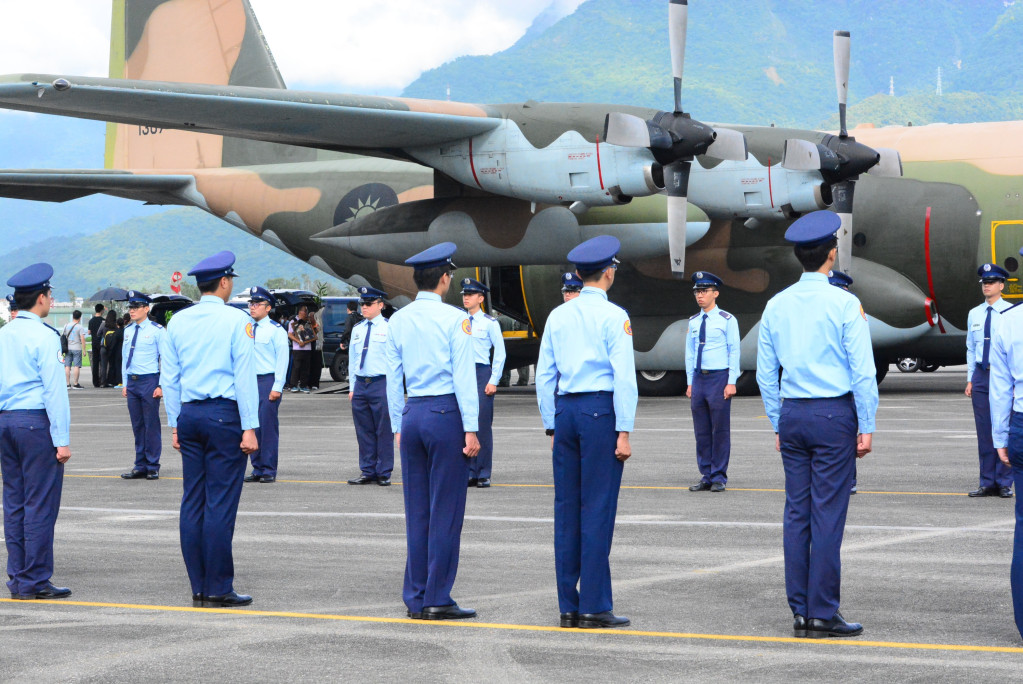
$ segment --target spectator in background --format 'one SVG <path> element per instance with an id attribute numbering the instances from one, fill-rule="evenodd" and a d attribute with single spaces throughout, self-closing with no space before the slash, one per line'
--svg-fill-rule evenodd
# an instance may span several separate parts
<path id="1" fill-rule="evenodd" d="M 100 360 L 100 387 L 114 387 L 111 381 L 110 356 L 114 347 L 117 328 L 117 314 L 112 310 L 107 312 L 105 319 L 98 332 L 101 341 Z"/>
<path id="2" fill-rule="evenodd" d="M 82 312 L 76 309 L 72 315 L 72 321 L 64 326 L 63 333 L 67 340 L 68 353 L 64 357 L 66 383 L 68 388 L 84 389 L 79 382 L 82 363 L 82 357 L 86 344 L 85 328 L 81 324 Z"/>
<path id="3" fill-rule="evenodd" d="M 89 333 L 91 340 L 91 352 L 90 361 L 93 387 L 102 387 L 100 371 L 101 367 L 101 343 L 102 339 L 99 333 L 99 330 L 104 321 L 104 305 L 101 303 L 95 305 L 95 309 L 93 317 L 89 320 L 88 327 Z"/>
<path id="4" fill-rule="evenodd" d="M 308 315 L 307 319 L 307 323 L 315 335 L 315 338 L 311 345 L 308 381 L 307 386 L 314 391 L 319 389 L 319 383 L 323 367 L 323 353 L 324 337 L 322 321 L 323 311 L 322 306 L 318 310 Z"/>
<path id="5" fill-rule="evenodd" d="M 114 347 L 111 351 L 110 358 L 111 365 L 109 371 L 112 375 L 112 386 L 119 388 L 123 388 L 123 381 L 121 368 L 122 362 L 122 350 L 124 339 L 125 317 L 118 316 L 116 323 L 117 328 L 113 340 Z M 125 314 L 129 322 L 131 317 Z"/>
<path id="6" fill-rule="evenodd" d="M 363 319 L 359 312 L 359 305 L 355 302 L 349 302 L 346 307 L 348 312 L 345 324 L 345 328 L 340 341 L 340 350 L 347 350 L 350 343 L 350 339 L 355 326 Z"/>
<path id="7" fill-rule="evenodd" d="M 297 316 L 290 321 L 287 328 L 288 336 L 292 343 L 292 359 L 291 392 L 309 392 L 308 381 L 310 358 L 311 354 L 310 345 L 315 338 L 315 334 L 307 323 L 309 317 L 307 305 L 299 305 Z"/>

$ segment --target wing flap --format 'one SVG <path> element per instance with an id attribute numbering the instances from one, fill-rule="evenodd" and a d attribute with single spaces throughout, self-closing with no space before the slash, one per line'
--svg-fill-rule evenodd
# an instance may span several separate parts
<path id="1" fill-rule="evenodd" d="M 156 204 L 191 205 L 196 204 L 185 196 L 187 192 L 194 185 L 194 177 L 186 175 L 138 175 L 122 171 L 44 170 L 0 170 L 0 197 L 38 201 L 63 202 L 95 194 L 104 194 Z"/>

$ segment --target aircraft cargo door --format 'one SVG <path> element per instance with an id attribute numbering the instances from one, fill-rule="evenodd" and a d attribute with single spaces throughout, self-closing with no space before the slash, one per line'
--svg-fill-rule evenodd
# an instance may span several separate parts
<path id="1" fill-rule="evenodd" d="M 992 256 L 991 262 L 1002 266 L 1010 274 L 1002 296 L 1006 299 L 1015 302 L 1023 300 L 1023 260 L 1020 256 L 1019 250 L 1023 243 L 1023 220 L 1012 220 L 1008 221 L 993 221 L 991 238 Z"/>

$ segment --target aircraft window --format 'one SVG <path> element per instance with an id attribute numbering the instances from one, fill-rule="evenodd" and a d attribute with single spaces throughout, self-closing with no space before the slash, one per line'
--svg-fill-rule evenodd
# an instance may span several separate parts
<path id="1" fill-rule="evenodd" d="M 1004 267 L 1008 272 L 1012 273 L 1016 272 L 1019 267 L 1019 264 L 1017 259 L 1013 257 L 1007 257 L 1004 262 Z"/>
<path id="2" fill-rule="evenodd" d="M 859 247 L 863 247 L 866 243 L 866 237 L 864 233 L 856 233 L 853 238 L 853 244 Z"/>

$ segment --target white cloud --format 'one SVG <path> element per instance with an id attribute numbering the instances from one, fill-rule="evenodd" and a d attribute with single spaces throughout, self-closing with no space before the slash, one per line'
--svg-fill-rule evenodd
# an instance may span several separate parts
<path id="1" fill-rule="evenodd" d="M 372 94 L 398 92 L 424 71 L 467 54 L 490 54 L 508 48 L 525 32 L 533 18 L 553 0 L 288 0 L 250 0 L 284 77 L 290 85 L 330 85 L 332 90 Z M 108 72 L 110 0 L 0 0 L 0 73 L 36 72 L 103 76 Z M 570 11 L 584 0 L 557 0 L 559 9 Z"/>

